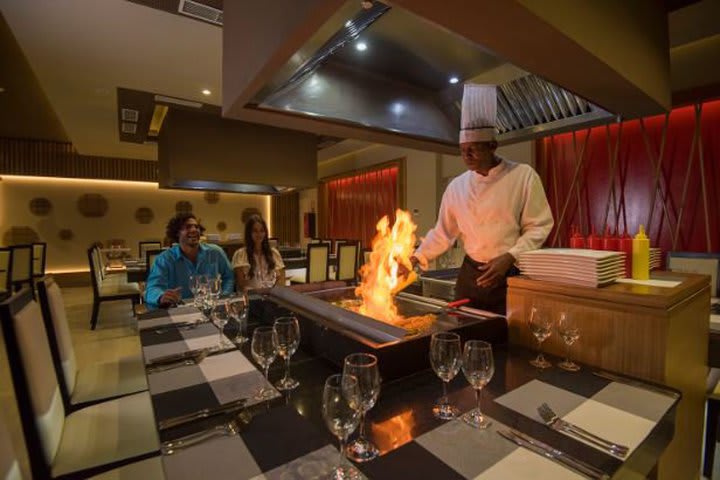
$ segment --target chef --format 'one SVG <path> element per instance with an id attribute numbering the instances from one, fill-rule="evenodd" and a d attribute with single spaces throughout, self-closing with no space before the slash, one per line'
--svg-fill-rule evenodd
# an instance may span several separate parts
<path id="1" fill-rule="evenodd" d="M 466 253 L 457 281 L 455 292 L 456 299 L 470 298 L 470 306 L 505 315 L 506 305 L 507 277 L 518 274 L 516 266 L 520 253 L 540 248 L 553 228 L 553 217 L 539 176 L 530 165 L 516 163 L 496 155 L 496 86 L 465 84 L 461 118 L 460 145 L 462 158 L 469 170 L 452 180 L 443 195 L 436 225 L 429 232 L 411 258 L 414 267 L 419 264 L 423 270 L 428 269 L 428 263 L 448 250 L 458 237 L 462 240 Z"/>

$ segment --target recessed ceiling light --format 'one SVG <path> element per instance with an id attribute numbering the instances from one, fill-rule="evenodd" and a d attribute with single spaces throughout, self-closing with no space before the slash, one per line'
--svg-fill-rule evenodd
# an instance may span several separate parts
<path id="1" fill-rule="evenodd" d="M 359 51 L 363 51 L 367 50 L 367 44 L 363 42 L 358 42 L 356 45 L 356 49 Z"/>
<path id="2" fill-rule="evenodd" d="M 457 84 L 459 81 L 458 77 L 457 77 L 454 76 L 450 78 L 449 81 L 452 84 Z"/>
<path id="3" fill-rule="evenodd" d="M 207 89 L 203 89 L 201 93 L 206 96 L 208 96 L 212 94 L 211 90 Z"/>
<path id="4" fill-rule="evenodd" d="M 349 21 L 346 21 L 344 25 L 345 27 L 349 27 L 353 24 L 352 20 L 347 20 Z"/>

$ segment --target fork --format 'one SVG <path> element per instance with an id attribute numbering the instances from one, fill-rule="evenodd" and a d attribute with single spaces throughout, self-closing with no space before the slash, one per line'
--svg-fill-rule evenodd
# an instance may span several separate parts
<path id="1" fill-rule="evenodd" d="M 578 426 L 564 420 L 557 416 L 547 403 L 543 403 L 537 410 L 544 422 L 551 428 L 555 430 L 571 434 L 619 457 L 626 457 L 629 451 L 629 447 L 614 443 L 596 435 Z"/>
<path id="2" fill-rule="evenodd" d="M 208 429 L 184 436 L 174 440 L 162 443 L 161 448 L 162 455 L 171 455 L 180 450 L 198 444 L 215 437 L 222 436 L 226 436 L 231 437 L 236 435 L 240 432 L 240 427 L 236 420 L 232 420 L 226 423 L 212 427 Z"/>
<path id="3" fill-rule="evenodd" d="M 203 361 L 211 352 L 209 349 L 203 349 L 202 351 L 198 352 L 198 354 L 190 358 L 176 362 L 164 365 L 160 365 L 152 367 L 147 367 L 147 373 L 155 373 L 162 372 L 188 366 L 196 365 Z"/>

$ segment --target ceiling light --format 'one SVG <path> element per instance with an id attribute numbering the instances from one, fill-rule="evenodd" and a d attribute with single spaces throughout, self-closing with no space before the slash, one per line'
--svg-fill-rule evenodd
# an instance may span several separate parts
<path id="1" fill-rule="evenodd" d="M 359 51 L 363 51 L 367 50 L 367 44 L 363 42 L 358 42 L 356 45 L 356 49 Z"/>
<path id="2" fill-rule="evenodd" d="M 458 77 L 457 77 L 454 76 L 450 78 L 449 81 L 452 84 L 457 84 L 459 81 Z"/>
<path id="3" fill-rule="evenodd" d="M 203 89 L 201 93 L 206 96 L 212 95 L 211 94 L 212 92 L 208 89 Z"/>
<path id="4" fill-rule="evenodd" d="M 345 27 L 349 27 L 353 24 L 352 20 L 347 20 L 349 21 L 346 21 L 344 25 Z"/>

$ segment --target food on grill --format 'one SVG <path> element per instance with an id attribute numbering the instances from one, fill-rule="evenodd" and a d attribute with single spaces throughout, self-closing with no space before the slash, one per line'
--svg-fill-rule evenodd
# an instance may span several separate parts
<path id="1" fill-rule="evenodd" d="M 402 316 L 398 317 L 396 321 L 391 324 L 405 329 L 408 336 L 419 334 L 429 330 L 433 323 L 437 318 L 435 314 L 429 314 L 407 317 Z M 363 301 L 357 297 L 352 299 L 342 299 L 330 302 L 334 305 L 353 312 L 363 314 L 360 310 Z M 383 319 L 377 319 L 375 320 L 384 321 Z"/>

